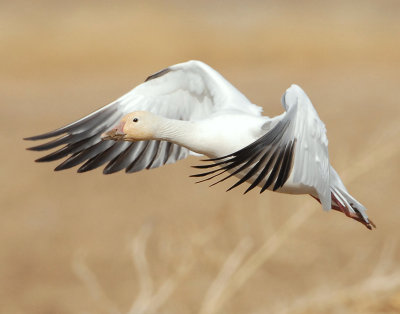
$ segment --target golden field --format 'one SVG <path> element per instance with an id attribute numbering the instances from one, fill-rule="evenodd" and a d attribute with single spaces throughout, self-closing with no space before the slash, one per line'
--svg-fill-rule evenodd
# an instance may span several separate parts
<path id="1" fill-rule="evenodd" d="M 0 1 L 0 136 L 1 140 L 0 187 L 0 313 L 252 313 L 400 313 L 400 212 L 398 203 L 400 164 L 400 5 L 398 1 L 283 1 L 175 1 L 168 2 L 98 1 Z M 366 206 L 378 228 L 372 231 L 336 212 L 324 213 L 317 202 L 307 196 L 291 196 L 268 192 L 259 195 L 256 191 L 242 196 L 244 187 L 225 193 L 228 183 L 209 188 L 207 184 L 194 184 L 192 166 L 200 163 L 199 159 L 191 157 L 174 165 L 130 175 L 122 173 L 106 176 L 99 170 L 79 175 L 73 170 L 52 172 L 57 163 L 39 164 L 32 162 L 42 154 L 24 150 L 32 145 L 21 138 L 51 130 L 75 120 L 110 102 L 143 81 L 149 75 L 167 66 L 190 59 L 199 59 L 217 69 L 252 101 L 262 106 L 265 114 L 271 116 L 281 113 L 280 96 L 289 85 L 295 82 L 305 89 L 328 129 L 330 158 L 351 193 Z"/>

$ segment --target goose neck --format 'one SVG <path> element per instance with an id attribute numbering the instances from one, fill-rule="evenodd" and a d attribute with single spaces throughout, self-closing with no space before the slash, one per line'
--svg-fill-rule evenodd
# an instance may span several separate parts
<path id="1" fill-rule="evenodd" d="M 195 131 L 195 122 L 170 119 L 163 118 L 157 130 L 155 137 L 160 140 L 164 140 L 172 142 L 186 147 L 190 146 L 190 145 L 193 140 L 193 135 Z"/>

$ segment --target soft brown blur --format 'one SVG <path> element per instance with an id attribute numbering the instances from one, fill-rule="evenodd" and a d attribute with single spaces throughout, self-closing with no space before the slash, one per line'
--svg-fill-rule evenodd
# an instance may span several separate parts
<path id="1" fill-rule="evenodd" d="M 309 313 L 400 313 L 400 208 L 396 199 L 399 195 L 400 151 L 400 2 L 394 0 L 322 1 L 33 1 L 2 1 L 0 5 L 0 135 L 1 140 L 0 187 L 0 313 Z M 327 127 L 331 162 L 341 175 L 350 192 L 365 205 L 378 228 L 372 231 L 336 212 L 325 213 L 311 197 L 252 192 L 243 196 L 244 186 L 225 194 L 229 182 L 210 188 L 206 184 L 193 184 L 191 165 L 200 164 L 195 157 L 162 168 L 130 175 L 123 172 L 105 177 L 100 170 L 78 175 L 74 170 L 52 172 L 57 163 L 41 164 L 33 163 L 41 154 L 24 150 L 31 145 L 21 138 L 51 130 L 77 119 L 110 102 L 143 81 L 149 75 L 167 66 L 191 59 L 199 59 L 213 66 L 270 116 L 281 113 L 280 96 L 291 83 L 297 83 L 305 89 Z"/>

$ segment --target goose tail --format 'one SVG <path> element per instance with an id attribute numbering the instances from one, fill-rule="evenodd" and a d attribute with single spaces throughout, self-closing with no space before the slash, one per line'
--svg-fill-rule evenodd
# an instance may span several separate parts
<path id="1" fill-rule="evenodd" d="M 331 208 L 335 210 L 339 211 L 343 213 L 347 216 L 361 223 L 371 230 L 376 227 L 376 226 L 367 215 L 366 212 L 367 209 L 349 193 L 340 178 L 332 166 L 330 169 L 330 181 L 331 203 Z M 321 202 L 317 196 L 310 195 L 318 201 Z"/>
<path id="2" fill-rule="evenodd" d="M 366 208 L 346 191 L 338 187 L 331 187 L 332 203 L 332 209 L 343 212 L 347 216 L 357 221 L 358 221 L 364 225 L 369 229 L 376 228 L 376 226 L 368 217 L 366 213 Z"/>
<path id="3" fill-rule="evenodd" d="M 366 213 L 366 208 L 349 193 L 340 178 L 336 171 L 331 166 L 330 173 L 330 186 L 332 201 L 332 209 L 337 210 L 343 212 L 347 216 L 358 221 L 363 224 L 369 229 L 376 228 L 376 226 L 368 217 Z"/>

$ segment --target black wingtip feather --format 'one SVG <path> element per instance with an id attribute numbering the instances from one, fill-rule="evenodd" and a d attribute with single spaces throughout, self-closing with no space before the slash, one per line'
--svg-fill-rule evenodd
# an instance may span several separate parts
<path id="1" fill-rule="evenodd" d="M 57 160 L 66 156 L 69 154 L 69 150 L 67 146 L 62 148 L 61 149 L 49 154 L 35 160 L 35 162 L 48 162 Z"/>
<path id="2" fill-rule="evenodd" d="M 94 157 L 90 159 L 78 169 L 78 173 L 86 172 L 92 170 L 93 170 L 103 165 L 109 161 L 112 160 L 128 147 L 130 144 L 129 142 L 117 141 L 118 142 L 114 142 L 112 146 L 108 149 Z"/>
<path id="3" fill-rule="evenodd" d="M 222 160 L 228 158 L 236 156 L 238 152 L 233 153 L 228 155 L 226 155 L 222 157 L 214 158 L 207 159 L 203 159 L 200 161 L 207 162 L 213 162 Z"/>
<path id="4" fill-rule="evenodd" d="M 143 169 L 150 169 L 151 166 L 157 153 L 160 141 L 156 141 L 152 140 L 154 141 L 147 141 L 144 148 L 143 149 L 139 154 L 136 154 L 136 156 L 130 164 L 126 167 L 125 172 L 128 173 L 132 173 L 137 172 Z M 150 161 L 147 159 L 150 158 Z"/>
<path id="5" fill-rule="evenodd" d="M 73 138 L 74 137 L 70 135 L 66 135 L 52 141 L 39 145 L 27 148 L 28 150 L 35 151 L 43 151 L 48 150 L 69 142 L 69 140 Z"/>
<path id="6" fill-rule="evenodd" d="M 227 163 L 231 161 L 232 160 L 225 160 L 227 161 L 222 161 L 217 163 L 213 163 L 205 165 L 191 166 L 192 168 L 201 169 L 206 169 L 216 167 Z"/>
<path id="7" fill-rule="evenodd" d="M 221 168 L 217 169 L 210 171 L 202 173 L 190 175 L 189 177 L 201 177 L 206 176 L 212 174 L 221 170 L 222 170 L 224 169 Z"/>
<path id="8" fill-rule="evenodd" d="M 87 122 L 96 123 L 98 125 L 118 110 L 116 105 L 115 107 L 114 103 L 113 103 L 77 121 L 62 127 L 55 130 L 34 136 L 24 138 L 24 140 L 34 141 L 39 140 L 47 139 L 49 138 L 58 136 L 64 133 L 67 133 L 73 130 L 76 132 L 80 132 L 83 125 L 87 125 L 84 127 L 88 128 Z"/>
<path id="9" fill-rule="evenodd" d="M 210 186 L 213 186 L 219 183 L 224 181 L 242 171 L 252 165 L 254 161 L 258 155 L 255 155 L 243 165 L 240 167 L 239 168 L 240 163 L 237 163 L 233 162 L 229 165 L 221 169 L 225 169 L 224 173 L 225 172 L 236 167 L 238 168 L 234 171 L 225 177 L 214 183 Z M 224 172 L 222 172 L 210 178 L 210 179 L 223 173 Z M 238 182 L 240 182 L 240 184 L 244 182 L 242 177 L 242 179 Z"/>
<path id="10" fill-rule="evenodd" d="M 273 191 L 275 191 L 282 186 L 283 186 L 284 182 L 286 181 L 285 174 L 287 171 L 288 163 L 290 156 L 290 150 L 292 143 L 290 141 L 282 151 L 280 155 L 282 159 L 282 161 L 280 161 L 280 167 L 278 175 L 273 188 Z"/>
<path id="11" fill-rule="evenodd" d="M 282 180 L 281 181 L 280 187 L 282 187 L 286 182 L 289 177 L 292 170 L 293 164 L 293 154 L 297 139 L 295 138 L 294 140 L 290 142 L 290 146 L 288 154 L 288 159 L 286 160 L 285 169 Z"/>
<path id="12" fill-rule="evenodd" d="M 281 167 L 282 162 L 282 158 L 285 150 L 283 149 L 282 148 L 276 160 L 276 162 L 272 169 L 266 182 L 262 188 L 261 187 L 260 193 L 262 193 L 271 186 L 271 185 L 275 180 L 278 174 Z"/>
<path id="13" fill-rule="evenodd" d="M 136 159 L 137 159 L 137 155 L 135 151 L 135 145 L 143 145 L 142 142 L 137 142 L 133 143 L 130 143 L 130 144 L 127 149 L 122 152 L 107 164 L 103 171 L 103 174 L 110 174 L 118 172 L 127 167 Z M 148 144 L 148 142 L 144 142 L 146 143 L 144 148 L 140 151 L 139 155 L 143 153 L 145 150 Z"/>
<path id="14" fill-rule="evenodd" d="M 34 136 L 22 138 L 24 139 L 22 140 L 33 141 L 39 140 L 46 139 L 54 136 L 52 135 L 54 131 L 53 132 L 49 132 Z"/>
<path id="15" fill-rule="evenodd" d="M 53 169 L 55 172 L 61 171 L 69 168 L 62 167 L 62 164 L 61 164 L 57 166 L 57 167 Z"/>
<path id="16" fill-rule="evenodd" d="M 113 145 L 114 144 L 110 141 L 100 141 L 89 148 L 87 149 L 74 154 L 66 160 L 61 164 L 60 165 L 60 170 L 72 168 L 72 167 L 76 166 L 85 161 L 102 153 Z"/>
<path id="17" fill-rule="evenodd" d="M 29 137 L 24 138 L 24 140 L 34 141 L 39 140 L 47 139 L 53 137 L 58 136 L 62 134 L 67 132 L 70 128 L 71 125 L 74 125 L 72 124 L 65 126 L 52 131 L 41 134 L 35 136 Z"/>

